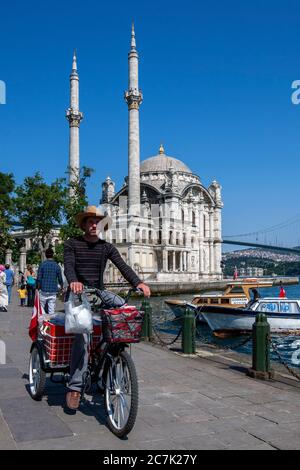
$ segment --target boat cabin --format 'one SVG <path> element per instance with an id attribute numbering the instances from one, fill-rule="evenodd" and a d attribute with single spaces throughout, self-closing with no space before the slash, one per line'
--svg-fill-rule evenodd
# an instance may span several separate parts
<path id="1" fill-rule="evenodd" d="M 242 308 L 246 306 L 251 299 L 251 292 L 253 289 L 265 287 L 271 287 L 274 285 L 271 283 L 263 282 L 256 279 L 251 280 L 238 281 L 234 281 L 228 284 L 224 289 L 217 292 L 215 291 L 210 291 L 194 296 L 192 304 L 199 306 L 204 305 L 217 305 L 225 307 L 238 308 Z"/>
<path id="2" fill-rule="evenodd" d="M 276 313 L 285 314 L 300 314 L 300 300 L 272 297 L 274 298 L 270 298 L 266 298 L 260 299 L 251 306 L 251 309 L 255 311 L 262 312 L 268 314 Z"/>

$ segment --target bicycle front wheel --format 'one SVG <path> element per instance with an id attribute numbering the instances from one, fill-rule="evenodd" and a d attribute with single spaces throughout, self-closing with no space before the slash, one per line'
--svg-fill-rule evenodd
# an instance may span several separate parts
<path id="1" fill-rule="evenodd" d="M 107 425 L 112 432 L 120 438 L 126 436 L 132 429 L 135 423 L 138 407 L 138 384 L 135 366 L 131 357 L 126 351 L 122 351 L 117 356 L 109 358 L 106 363 L 104 370 L 104 380 L 105 384 L 104 403 L 107 420 Z"/>

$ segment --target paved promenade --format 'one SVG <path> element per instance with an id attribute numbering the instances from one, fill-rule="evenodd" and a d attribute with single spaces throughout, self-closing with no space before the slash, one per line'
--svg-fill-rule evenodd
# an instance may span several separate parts
<path id="1" fill-rule="evenodd" d="M 27 335 L 27 329 L 31 315 L 31 309 L 18 307 L 18 302 L 15 297 L 9 313 L 0 313 L 0 339 L 5 341 L 7 349 L 7 363 L 0 366 L 0 449 L 80 449 L 133 450 L 137 449 L 156 450 L 221 449 L 300 449 L 300 383 L 292 380 L 282 379 L 266 383 L 247 378 L 243 366 L 234 361 L 230 353 L 224 352 L 206 357 L 186 358 L 164 349 L 144 343 L 132 347 L 139 377 L 140 405 L 136 426 L 126 440 L 119 440 L 106 428 L 101 400 L 90 397 L 75 415 L 65 414 L 63 408 L 65 391 L 62 385 L 48 384 L 47 394 L 41 402 L 33 402 L 27 391 L 30 340 Z"/>

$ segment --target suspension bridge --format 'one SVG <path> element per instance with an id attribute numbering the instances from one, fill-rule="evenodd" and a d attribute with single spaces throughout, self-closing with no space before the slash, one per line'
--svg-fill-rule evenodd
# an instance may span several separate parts
<path id="1" fill-rule="evenodd" d="M 278 251 L 285 253 L 298 254 L 300 255 L 300 214 L 299 214 L 282 222 L 253 232 L 231 235 L 223 235 L 222 240 L 223 244 L 249 247 L 254 248 L 259 248 L 267 250 Z M 286 240 L 294 240 L 294 246 L 286 246 Z"/>
<path id="2" fill-rule="evenodd" d="M 223 244 L 234 245 L 250 247 L 260 248 L 268 250 L 277 251 L 288 253 L 299 254 L 300 256 L 300 248 L 291 248 L 273 245 L 264 244 L 260 243 L 249 242 L 234 240 L 230 240 L 226 238 L 225 237 L 222 241 Z"/>

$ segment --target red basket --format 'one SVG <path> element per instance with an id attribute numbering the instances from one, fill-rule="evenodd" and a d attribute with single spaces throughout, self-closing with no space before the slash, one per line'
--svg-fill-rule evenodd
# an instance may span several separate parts
<path id="1" fill-rule="evenodd" d="M 70 363 L 72 347 L 74 336 L 73 334 L 66 335 L 64 326 L 60 325 L 55 325 L 49 321 L 45 321 L 43 325 L 42 332 L 42 338 L 43 336 L 46 351 L 47 361 L 50 367 L 61 367 L 68 366 Z M 100 340 L 102 332 L 102 329 L 100 325 L 93 325 L 92 345 L 92 349 L 96 347 Z"/>
<path id="2" fill-rule="evenodd" d="M 118 343 L 122 342 L 129 343 L 136 343 L 140 341 L 143 321 L 143 312 L 139 311 L 134 307 L 125 307 L 120 309 L 108 310 L 102 310 L 103 332 L 103 338 L 108 343 Z"/>

